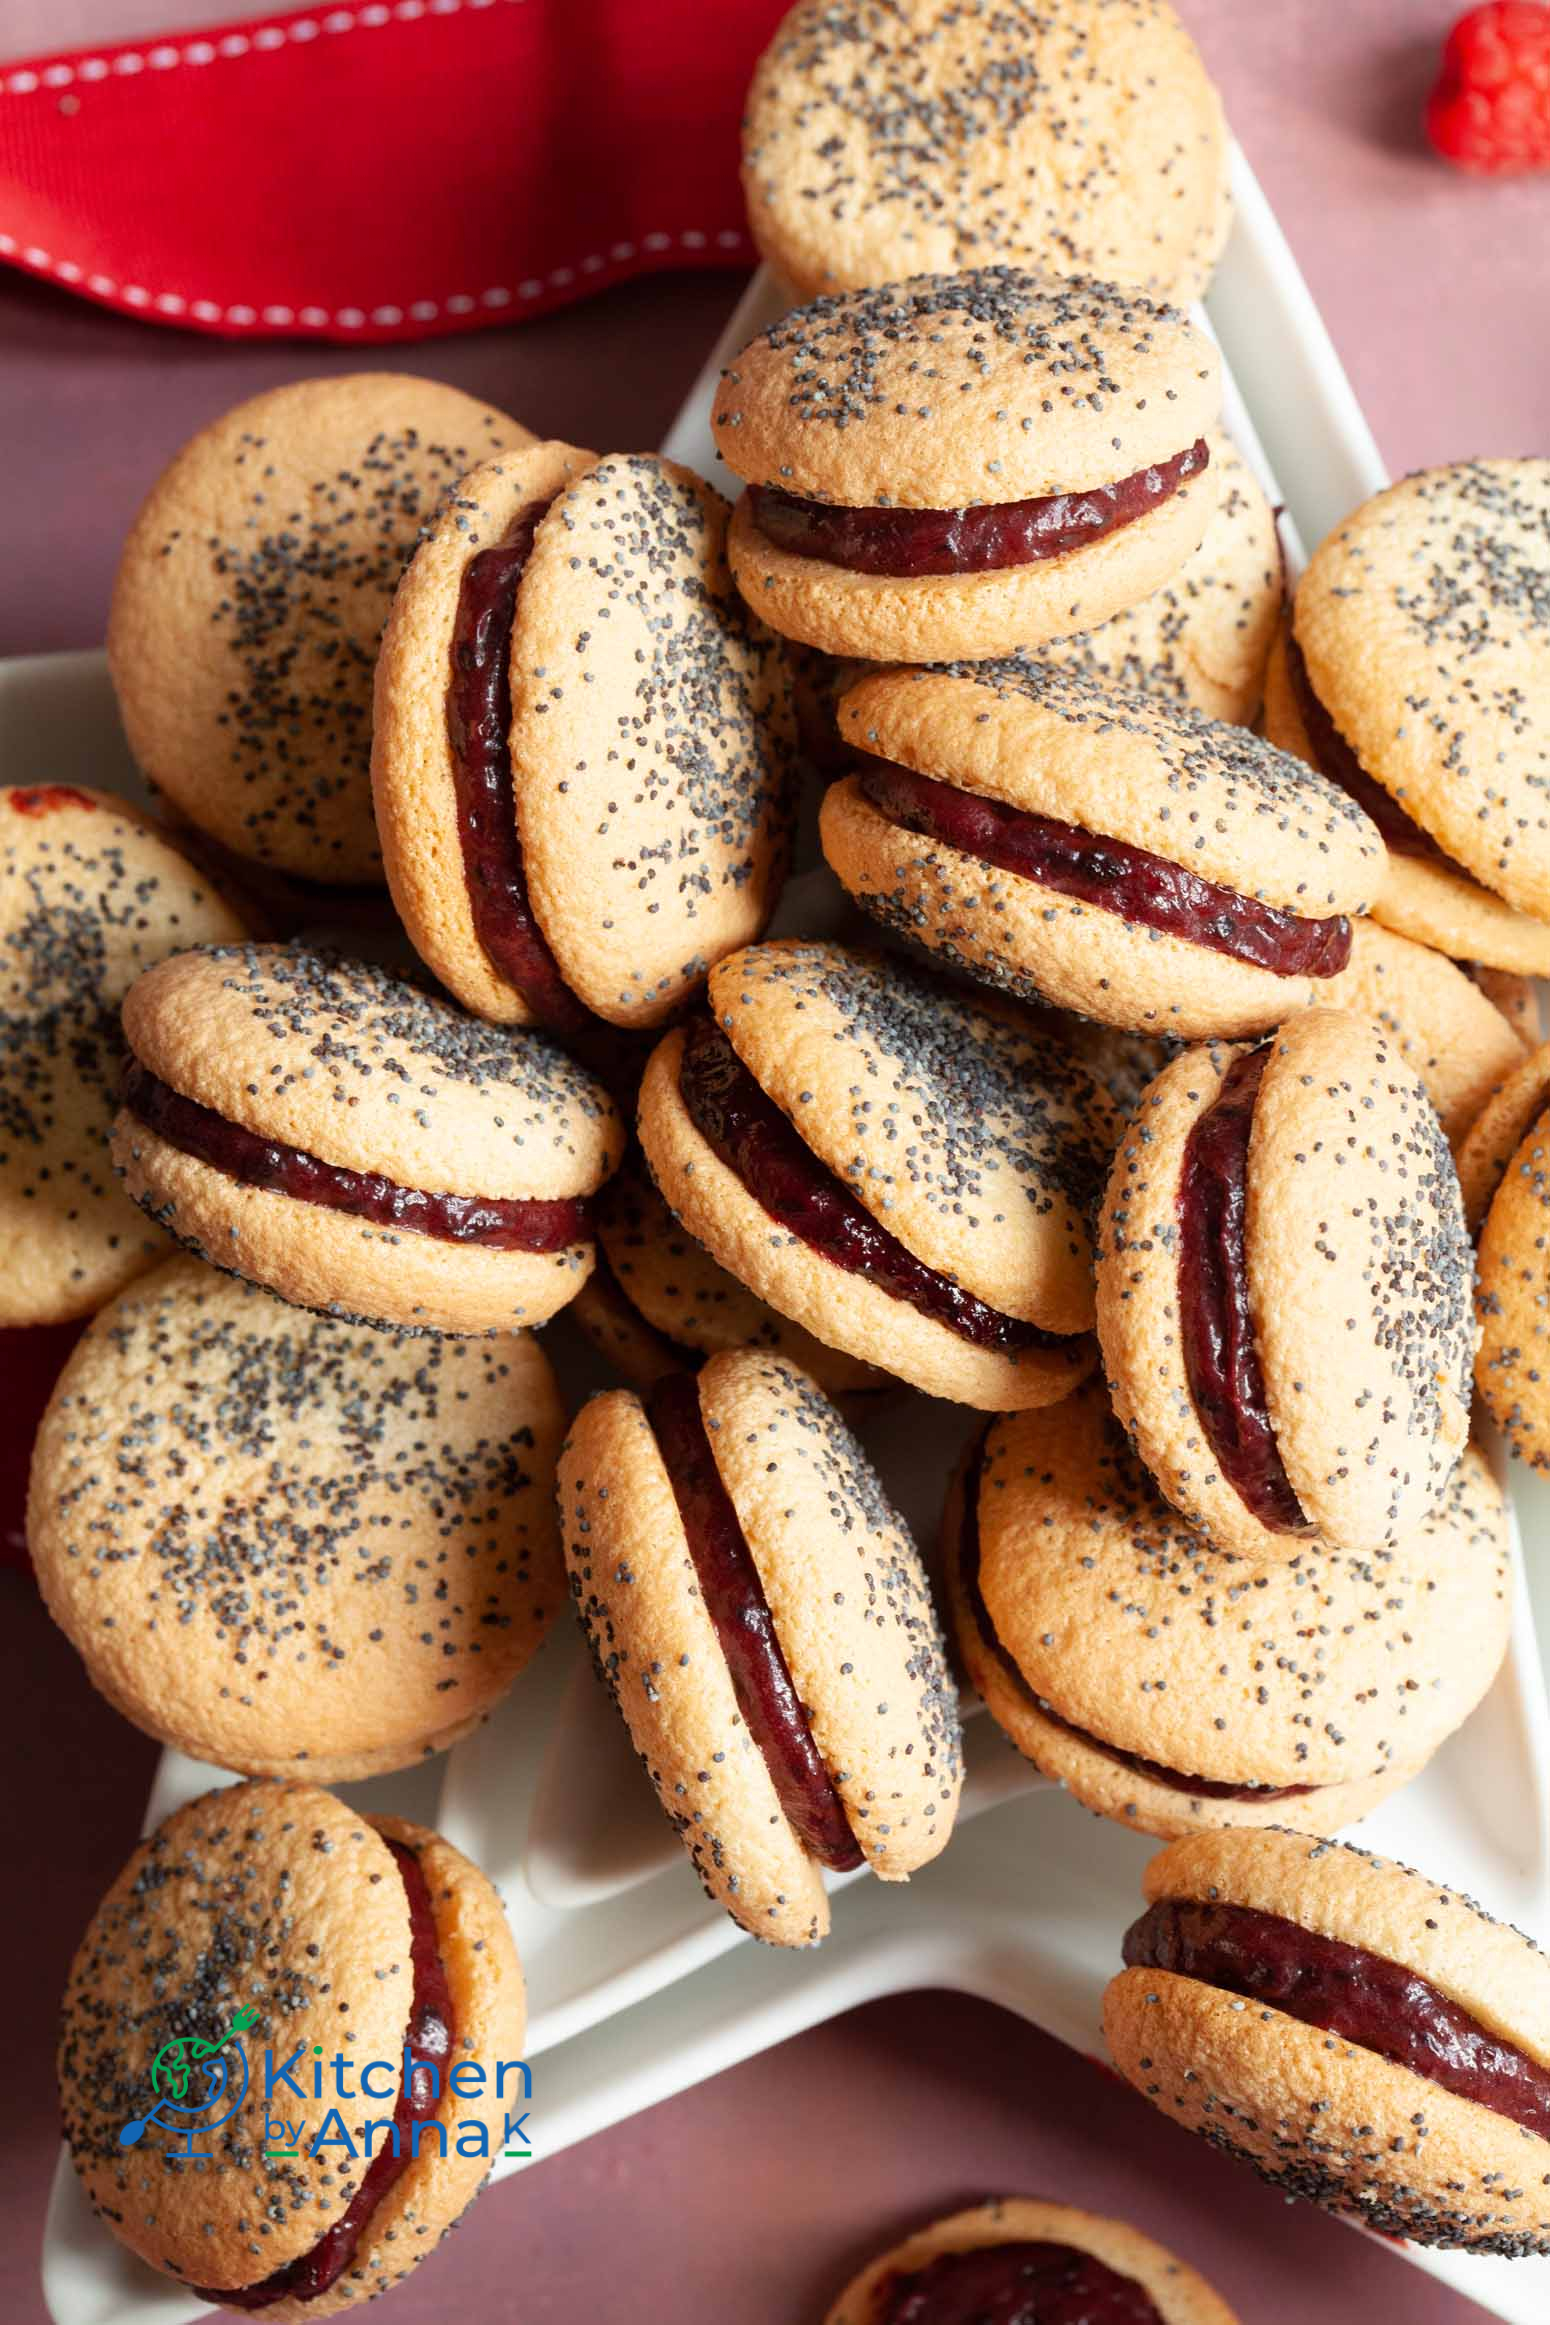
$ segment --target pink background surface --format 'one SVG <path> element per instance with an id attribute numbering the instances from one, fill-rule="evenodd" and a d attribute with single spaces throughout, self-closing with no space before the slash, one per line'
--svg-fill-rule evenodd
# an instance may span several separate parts
<path id="1" fill-rule="evenodd" d="M 444 2253 L 392 2301 L 398 2325 L 464 2316 L 617 2325 L 670 2316 L 683 2325 L 786 2325 L 811 2317 L 871 2249 L 926 2216 L 992 2190 L 1041 2192 L 1124 2213 L 1178 2247 L 1252 2320 L 1287 2325 L 1361 2317 L 1367 2325 L 1462 2325 L 1481 2313 L 1331 2222 L 1284 2205 L 1242 2170 L 1171 2130 L 1129 2093 L 1001 2012 L 957 1998 L 918 1994 L 864 2009 L 533 2170 L 484 2199 Z M 1453 0 L 1182 0 L 1393 468 L 1473 454 L 1543 450 L 1550 439 L 1550 179 L 1495 186 L 1460 179 L 1427 157 L 1413 125 Z M 97 643 L 119 539 L 154 472 L 198 423 L 255 388 L 351 358 L 211 342 L 110 317 L 0 271 L 0 441 L 5 448 L 0 575 L 0 654 Z M 14 1719 L 3 1967 L 8 2101 L 0 2117 L 0 2315 L 25 2325 L 43 2317 L 34 2264 L 53 2156 L 52 2019 L 68 1958 L 99 1893 L 132 1846 L 155 1752 L 93 1696 L 22 1575 L 0 1573 L 0 1689 Z M 520 330 L 487 332 L 394 358 L 486 394 L 541 430 L 604 446 L 651 446 L 662 434 L 734 295 L 730 278 L 659 278 Z M 6 54 L 210 22 L 212 1 L 8 0 L 0 24 Z M 535 2133 L 542 2153 L 542 2067 L 536 2072 Z M 40 767 L 3 770 L 6 780 L 46 780 Z"/>

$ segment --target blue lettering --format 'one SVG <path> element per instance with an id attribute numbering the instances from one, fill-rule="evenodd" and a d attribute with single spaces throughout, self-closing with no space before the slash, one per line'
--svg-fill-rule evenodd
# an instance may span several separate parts
<path id="1" fill-rule="evenodd" d="M 394 2072 L 392 2065 L 386 2061 L 370 2061 L 363 2066 L 361 2072 L 361 2094 L 372 2099 L 385 2099 L 396 2096 L 392 2079 Z M 390 2076 L 390 2082 L 386 2087 L 380 2088 L 372 2084 L 370 2078 L 378 2072 Z"/>
<path id="2" fill-rule="evenodd" d="M 449 2089 L 456 2097 L 470 2098 L 481 2096 L 485 2086 L 485 2069 L 478 2061 L 471 2060 L 458 2060 L 449 2070 L 448 2081 Z"/>
<path id="3" fill-rule="evenodd" d="M 365 2154 L 372 2155 L 376 2152 L 372 2145 L 373 2134 L 380 2130 L 390 2134 L 392 2145 L 392 2154 L 396 2157 L 400 2152 L 400 2135 L 396 2121 L 391 2118 L 368 2121 L 364 2126 L 362 2146 Z"/>
<path id="4" fill-rule="evenodd" d="M 446 2126 L 438 2117 L 426 2121 L 416 2121 L 411 2128 L 411 2155 L 418 2157 L 420 2150 L 421 2133 L 429 2131 L 437 2135 L 438 2142 L 437 2154 L 444 2159 L 447 2152 Z"/>
<path id="5" fill-rule="evenodd" d="M 328 2113 L 308 2149 L 309 2158 L 316 2159 L 325 2147 L 339 2145 L 350 2158 L 356 2157 L 357 2150 L 337 2108 L 331 2108 Z"/>
<path id="6" fill-rule="evenodd" d="M 508 2072 L 520 2078 L 520 2094 L 525 2100 L 532 2097 L 532 2083 L 530 2067 L 523 2061 L 497 2061 L 495 2094 L 497 2098 L 505 2098 L 505 2079 Z"/>
<path id="7" fill-rule="evenodd" d="M 272 2051 L 266 2048 L 264 2055 L 264 2086 L 263 2095 L 266 2101 L 273 2096 L 277 2085 L 283 2082 L 298 2100 L 305 2100 L 306 2094 L 293 2078 L 292 2070 L 296 2068 L 305 2046 L 299 2044 L 282 2067 L 275 2067 Z"/>

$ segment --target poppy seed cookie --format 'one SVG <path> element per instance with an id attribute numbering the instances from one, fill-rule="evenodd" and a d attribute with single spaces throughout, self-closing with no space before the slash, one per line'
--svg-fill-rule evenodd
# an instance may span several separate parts
<path id="1" fill-rule="evenodd" d="M 560 1456 L 559 1499 L 571 1588 L 599 1670 L 707 1892 L 752 1934 L 782 1946 L 816 1943 L 830 1925 L 822 1872 L 868 1866 L 885 1880 L 903 1880 L 940 1851 L 950 1834 L 963 1772 L 956 1702 L 920 1557 L 850 1431 L 813 1382 L 777 1357 L 748 1350 L 714 1356 L 696 1378 L 681 1373 L 659 1382 L 644 1402 L 626 1391 L 603 1392 L 584 1407 Z"/>
<path id="2" fill-rule="evenodd" d="M 516 421 L 456 389 L 428 380 L 386 371 L 306 379 L 270 390 L 239 405 L 198 433 L 172 461 L 142 506 L 121 556 L 108 625 L 108 661 L 130 748 L 148 780 L 184 817 L 239 854 L 322 883 L 381 881 L 369 777 L 373 667 L 379 636 L 400 574 L 442 498 L 478 460 L 533 440 Z"/>
<path id="3" fill-rule="evenodd" d="M 717 451 L 748 486 L 734 513 L 728 552 L 738 586 L 759 617 L 786 636 L 838 656 L 905 662 L 989 657 L 1094 627 L 1166 584 L 1199 547 L 1218 502 L 1207 439 L 1218 421 L 1221 375 L 1214 345 L 1174 310 L 1108 283 L 993 266 L 823 298 L 776 321 L 725 368 L 712 413 Z"/>
<path id="4" fill-rule="evenodd" d="M 488 1340 L 421 1339 L 310 1315 L 180 1255 L 132 1287 L 95 1321 L 62 1372 L 34 1445 L 27 1536 L 43 1597 L 102 1693 L 141 1728 L 198 1760 L 243 1771 L 337 1782 L 399 1767 L 448 1746 L 484 1719 L 537 1649 L 564 1596 L 552 1487 L 564 1412 L 548 1360 L 528 1334 Z"/>
<path id="5" fill-rule="evenodd" d="M 589 1198 L 623 1154 L 623 1129 L 603 1087 L 542 1034 L 492 1028 L 372 965 L 299 948 L 247 946 L 190 952 L 139 979 L 124 1000 L 124 1027 L 132 1057 L 111 1151 L 130 1194 L 193 1251 L 299 1305 L 404 1329 L 461 1333 L 507 1331 L 544 1321 L 578 1289 L 593 1261 Z"/>
<path id="6" fill-rule="evenodd" d="M 1550 2252 L 1550 1967 L 1534 1942 L 1450 1887 L 1358 1848 L 1290 1831 L 1217 1831 L 1174 1842 L 1145 1871 L 1148 1909 L 1125 1936 L 1123 1969 L 1104 1994 L 1104 2032 L 1119 2072 L 1168 2117 L 1250 2164 L 1273 2185 L 1356 2219 L 1379 2234 L 1510 2257 Z"/>

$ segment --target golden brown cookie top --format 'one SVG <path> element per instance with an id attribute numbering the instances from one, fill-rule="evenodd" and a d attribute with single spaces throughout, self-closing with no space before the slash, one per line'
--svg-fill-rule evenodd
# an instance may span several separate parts
<path id="1" fill-rule="evenodd" d="M 1057 11 L 1032 0 L 808 0 L 788 13 L 756 69 L 743 120 L 743 181 L 754 235 L 766 257 L 802 292 L 885 281 L 1008 257 L 1122 280 L 1185 299 L 1202 294 L 1229 227 L 1226 133 L 1219 98 L 1183 25 L 1162 0 L 1065 0 Z"/>
<path id="2" fill-rule="evenodd" d="M 712 427 L 720 456 L 747 481 L 849 506 L 944 508 L 1033 497 L 1121 480 L 1184 452 L 1217 424 L 1221 369 L 1214 344 L 1174 309 L 1107 282 L 996 265 L 948 275 L 929 275 L 817 300 L 770 325 L 726 367 L 715 398 Z"/>
<path id="3" fill-rule="evenodd" d="M 381 878 L 369 780 L 373 659 L 395 586 L 440 498 L 479 460 L 532 439 L 516 421 L 460 391 L 423 378 L 385 371 L 300 380 L 250 399 L 204 428 L 172 461 L 142 506 L 122 556 L 109 620 L 108 657 L 130 745 L 146 776 L 191 821 L 239 853 L 315 880 L 349 883 Z"/>

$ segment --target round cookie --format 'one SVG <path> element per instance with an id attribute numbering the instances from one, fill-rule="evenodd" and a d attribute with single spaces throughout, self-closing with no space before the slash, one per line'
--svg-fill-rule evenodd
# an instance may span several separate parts
<path id="1" fill-rule="evenodd" d="M 823 1342 L 932 1394 L 996 1410 L 1057 1401 L 1091 1365 L 1091 1211 L 1115 1134 L 1099 1085 L 1055 1034 L 1005 1003 L 979 1000 L 901 964 L 827 943 L 786 940 L 748 948 L 711 972 L 709 1014 L 669 1034 L 653 1054 L 642 1082 L 637 1130 L 655 1182 L 675 1216 L 741 1284 Z"/>
<path id="2" fill-rule="evenodd" d="M 1378 2234 L 1511 2257 L 1550 2253 L 1550 1966 L 1531 1938 L 1492 1918 L 1457 1890 L 1349 1844 L 1288 1831 L 1212 1831 L 1174 1842 L 1146 1868 L 1147 1911 L 1125 1936 L 1125 1967 L 1104 1994 L 1104 2032 L 1120 2074 L 1171 2119 L 1252 2165 L 1270 2184 L 1358 2220 Z"/>
<path id="3" fill-rule="evenodd" d="M 1471 977 L 1445 956 L 1395 933 L 1372 918 L 1353 923 L 1351 959 L 1346 969 L 1330 981 L 1321 997 L 1324 1004 L 1368 1017 L 1381 1027 L 1400 1056 L 1418 1074 L 1441 1119 L 1444 1134 L 1455 1149 L 1492 1091 L 1523 1062 L 1523 1042 L 1514 1027 Z"/>
<path id="4" fill-rule="evenodd" d="M 1467 1450 L 1436 1511 L 1392 1550 L 1352 1555 L 1309 1545 L 1263 1562 L 1218 1551 L 1162 1501 L 1111 1415 L 1101 1387 L 1090 1383 L 1054 1412 L 1016 1414 L 991 1423 L 972 1444 L 944 1525 L 944 1566 L 960 1660 L 993 1717 L 1015 1746 L 1094 1812 L 1167 1839 L 1215 1824 L 1273 1824 L 1294 1816 L 1308 1832 L 1333 1832 L 1356 1820 L 1418 1771 L 1484 1696 L 1505 1654 L 1513 1613 L 1507 1506 L 1481 1454 Z"/>
<path id="5" fill-rule="evenodd" d="M 728 552 L 738 586 L 761 618 L 786 636 L 838 656 L 905 662 L 986 658 L 1094 627 L 1168 583 L 1200 545 L 1219 499 L 1206 440 L 1218 422 L 1221 380 L 1215 346 L 1174 310 L 1107 283 L 994 266 L 824 298 L 773 323 L 725 369 L 712 414 L 717 451 L 748 486 L 734 513 Z"/>
<path id="6" fill-rule="evenodd" d="M 1532 1121 L 1510 1156 L 1487 1208 L 1480 1234 L 1475 1298 L 1481 1333 L 1474 1377 L 1481 1398 L 1514 1454 L 1541 1470 L 1550 1469 L 1550 1252 L 1544 1221 L 1550 1206 L 1550 1111 L 1545 1105 L 1543 1051 L 1530 1061 L 1522 1085 L 1503 1093 L 1494 1118 L 1504 1136 L 1509 1110 L 1538 1101 Z"/>
<path id="7" fill-rule="evenodd" d="M 1311 694 L 1367 775 L 1467 874 L 1520 911 L 1550 923 L 1550 520 L 1550 459 L 1477 461 L 1415 473 L 1361 505 L 1317 549 L 1297 590 L 1292 627 Z"/>
<path id="8" fill-rule="evenodd" d="M 198 1760 L 240 1771 L 339 1782 L 404 1766 L 454 1742 L 485 1718 L 533 1654 L 564 1597 L 552 1485 L 565 1414 L 548 1361 L 531 1336 L 433 1342 L 309 1315 L 180 1255 L 129 1289 L 95 1320 L 63 1371 L 34 1445 L 27 1535 L 43 1598 L 103 1694 L 142 1729 Z"/>
<path id="9" fill-rule="evenodd" d="M 297 1304 L 398 1329 L 454 1333 L 503 1332 L 542 1322 L 578 1290 L 593 1261 L 590 1197 L 623 1153 L 623 1128 L 603 1087 L 542 1034 L 494 1029 L 372 965 L 299 948 L 246 946 L 190 952 L 141 977 L 126 996 L 122 1019 L 133 1062 L 112 1136 L 113 1159 L 131 1196 L 198 1255 Z"/>
<path id="10" fill-rule="evenodd" d="M 387 2291 L 427 2256 L 473 2199 L 503 2142 L 508 2098 L 496 2095 L 497 2064 L 520 2061 L 527 2014 L 521 1970 L 499 1897 L 484 1873 L 439 1835 L 397 1819 L 365 1816 L 312 1784 L 257 1782 L 211 1792 L 177 1810 L 140 1845 L 98 1909 L 75 1957 L 63 2005 L 57 2068 L 66 2143 L 92 2209 L 133 2253 L 211 2303 L 262 2308 L 279 2325 L 304 2325 Z M 266 2120 L 289 2094 L 265 2095 L 266 2051 L 310 2092 L 314 2045 L 327 2098 L 296 2109 L 307 2118 L 294 2156 L 272 2155 Z M 408 2051 L 423 2095 L 417 2153 L 406 2126 L 394 2174 L 388 2128 Z M 204 2113 L 191 2142 L 208 2161 L 186 2167 L 177 2101 Z M 353 2154 L 337 2136 L 316 2153 L 334 2086 Z M 450 2087 L 464 2060 L 484 2069 L 482 2090 L 468 2072 Z M 335 2059 L 377 2084 L 374 2098 Z M 139 2129 L 154 2104 L 173 2113 Z M 367 2190 L 368 2155 L 383 2168 Z"/>
<path id="11" fill-rule="evenodd" d="M 822 1871 L 869 1867 L 885 1880 L 903 1880 L 941 1851 L 951 1832 L 963 1771 L 956 1701 L 920 1556 L 860 1448 L 835 1409 L 808 1377 L 773 1354 L 741 1349 L 659 1382 L 644 1402 L 623 1389 L 595 1395 L 578 1416 L 559 1460 L 559 1504 L 572 1592 L 601 1674 L 707 1892 L 755 1937 L 791 1947 L 817 1942 L 830 1926 Z"/>
<path id="12" fill-rule="evenodd" d="M 1405 1538 L 1438 1504 L 1467 1439 L 1475 1328 L 1471 1311 L 1472 1260 L 1458 1182 L 1434 1107 L 1378 1026 L 1345 1011 L 1304 1011 L 1255 1049 L 1191 1049 L 1166 1068 L 1142 1100 L 1112 1165 L 1097 1234 L 1097 1327 L 1116 1413 L 1167 1500 L 1222 1548 L 1263 1559 L 1291 1556 L 1311 1533 L 1332 1550 L 1371 1551 Z"/>
<path id="13" fill-rule="evenodd" d="M 55 1324 L 88 1315 L 166 1252 L 165 1239 L 134 1209 L 115 1180 L 105 1149 L 125 1053 L 117 1010 L 139 972 L 185 946 L 239 939 L 244 927 L 204 877 L 131 807 L 107 793 L 48 784 L 0 789 L 0 1326 Z"/>
<path id="14" fill-rule="evenodd" d="M 871 916 L 953 969 L 1029 1000 L 1044 999 L 1121 1029 L 1186 1038 L 1261 1032 L 1321 998 L 1349 957 L 1351 926 L 1381 878 L 1385 852 L 1373 826 L 1340 790 L 1241 728 L 1023 656 L 1001 662 L 885 672 L 861 680 L 841 698 L 839 729 L 861 756 L 854 771 L 825 793 L 819 826 L 825 855 L 843 885 Z"/>
<path id="15" fill-rule="evenodd" d="M 910 2325 L 950 2311 L 931 2304 L 954 2302 L 950 2314 L 967 2318 L 974 2295 L 974 2316 L 1012 2315 L 1012 2310 L 983 2306 L 996 2298 L 1016 2300 L 1019 2288 L 1026 2288 L 1015 2314 L 1031 2321 L 1051 2301 L 1050 2315 L 1139 2317 L 1147 2312 L 1157 2325 L 1236 2325 L 1234 2314 L 1194 2270 L 1129 2224 L 1043 2200 L 1008 2196 L 933 2221 L 870 2262 L 852 2279 L 829 2312 L 824 2325 Z"/>
<path id="16" fill-rule="evenodd" d="M 788 12 L 756 68 L 743 115 L 743 183 L 751 229 L 764 256 L 803 296 L 1008 258 L 1120 281 L 1186 300 L 1203 295 L 1228 230 L 1227 134 L 1219 97 L 1186 30 L 1164 0 L 1066 0 L 1057 14 L 1031 0 L 901 0 L 899 5 L 836 9 L 825 0 L 805 0 Z"/>
<path id="17" fill-rule="evenodd" d="M 1374 917 L 1397 933 L 1458 960 L 1524 976 L 1550 976 L 1550 924 L 1522 912 L 1482 885 L 1434 843 L 1383 789 L 1368 778 L 1334 727 L 1307 698 L 1304 674 L 1295 683 L 1285 627 L 1273 644 L 1265 671 L 1263 729 L 1269 740 L 1348 788 L 1384 831 L 1388 845 L 1387 869 L 1371 908 Z"/>
<path id="18" fill-rule="evenodd" d="M 417 951 L 458 1000 L 484 1018 L 584 1034 L 594 1016 L 624 1027 L 652 1027 L 679 1008 L 716 958 L 759 934 L 777 899 L 789 845 L 789 777 L 795 745 L 791 676 L 779 643 L 745 612 L 726 567 L 727 503 L 691 471 L 652 455 L 597 455 L 549 441 L 486 462 L 464 477 L 421 544 L 398 589 L 377 669 L 372 781 L 389 885 Z"/>
<path id="19" fill-rule="evenodd" d="M 888 1385 L 887 1376 L 841 1351 L 830 1349 L 751 1294 L 681 1227 L 642 1167 L 626 1165 L 604 1187 L 597 1202 L 597 1265 L 570 1308 L 572 1319 L 633 1387 L 649 1388 L 668 1371 L 697 1368 L 707 1356 L 744 1346 L 770 1351 L 809 1375 L 827 1395 L 866 1395 Z"/>
<path id="20" fill-rule="evenodd" d="M 184 817 L 240 854 L 311 880 L 349 885 L 382 877 L 369 782 L 373 661 L 392 595 L 421 530 L 452 485 L 478 461 L 533 440 L 517 422 L 458 390 L 426 379 L 386 371 L 301 380 L 251 398 L 201 430 L 170 463 L 140 510 L 121 557 L 108 624 L 108 663 L 130 747 L 148 780 Z"/>
<path id="21" fill-rule="evenodd" d="M 1550 1047 L 1549 1043 L 1535 1049 L 1512 1068 L 1491 1091 L 1474 1120 L 1457 1144 L 1456 1159 L 1469 1231 L 1477 1235 L 1518 1146 L 1533 1127 L 1539 1115 L 1550 1105 Z"/>
<path id="22" fill-rule="evenodd" d="M 1217 504 L 1199 548 L 1163 587 L 1094 630 L 1050 641 L 1038 651 L 1041 660 L 1079 669 L 1103 685 L 1147 692 L 1231 724 L 1250 725 L 1261 705 L 1267 659 L 1280 628 L 1285 590 L 1285 565 L 1274 509 L 1254 473 L 1225 432 L 1216 428 L 1208 437 L 1211 471 L 1217 476 Z"/>
<path id="23" fill-rule="evenodd" d="M 1541 1038 L 1540 997 L 1535 979 L 1522 973 L 1494 968 L 1478 962 L 1470 962 L 1465 966 L 1470 977 L 1508 1020 L 1527 1048 L 1537 1047 Z"/>

